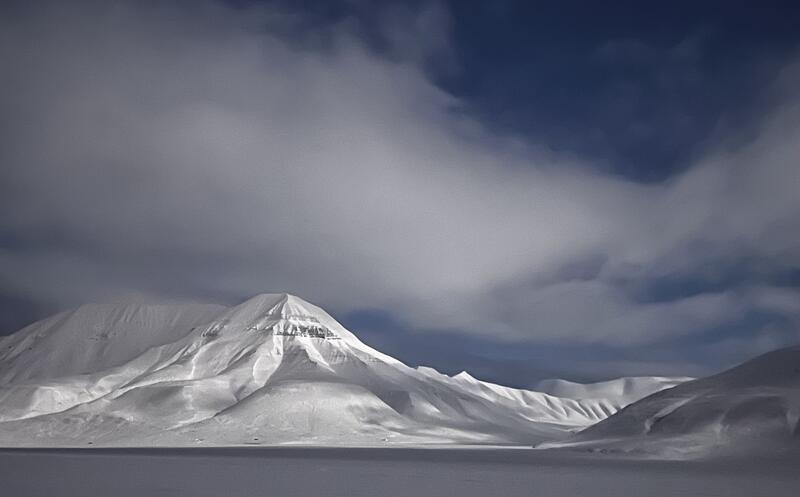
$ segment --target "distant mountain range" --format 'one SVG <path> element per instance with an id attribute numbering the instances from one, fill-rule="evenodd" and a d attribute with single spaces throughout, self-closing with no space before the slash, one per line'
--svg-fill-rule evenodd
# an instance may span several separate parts
<path id="1" fill-rule="evenodd" d="M 231 308 L 213 305 L 88 305 L 44 319 L 0 340 L 0 446 L 219 445 L 260 444 L 370 445 L 452 443 L 465 444 L 532 444 L 563 439 L 610 416 L 629 403 L 682 382 L 687 378 L 625 378 L 587 386 L 553 379 L 540 384 L 540 392 L 515 389 L 480 381 L 465 372 L 451 377 L 426 367 L 412 368 L 366 345 L 319 307 L 288 294 L 264 294 Z M 769 397 L 769 413 L 780 410 L 780 397 Z M 615 425 L 607 423 L 597 426 L 601 431 Z"/>

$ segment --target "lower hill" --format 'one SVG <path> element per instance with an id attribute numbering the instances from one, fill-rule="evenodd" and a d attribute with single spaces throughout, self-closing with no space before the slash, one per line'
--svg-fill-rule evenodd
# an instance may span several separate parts
<path id="1" fill-rule="evenodd" d="M 770 352 L 717 375 L 683 383 L 673 388 L 656 393 L 631 404 L 610 417 L 561 442 L 542 444 L 542 448 L 557 447 L 584 450 L 678 458 L 733 454 L 773 454 L 785 451 L 797 452 L 800 447 L 800 429 L 797 422 L 800 417 L 800 345 Z"/>

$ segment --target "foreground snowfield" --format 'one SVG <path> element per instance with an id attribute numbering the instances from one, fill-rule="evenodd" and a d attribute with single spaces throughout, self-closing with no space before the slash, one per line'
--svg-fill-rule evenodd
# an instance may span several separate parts
<path id="1" fill-rule="evenodd" d="M 248 497 L 269 495 L 273 497 L 306 495 L 329 496 L 487 496 L 596 497 L 659 496 L 750 497 L 754 496 L 795 497 L 800 490 L 795 464 L 782 460 L 647 461 L 623 460 L 597 454 L 573 454 L 525 449 L 431 449 L 275 448 L 249 447 L 236 449 L 214 448 L 170 449 L 41 449 L 32 452 L 24 449 L 0 450 L 0 494 L 18 497 L 62 496 L 103 497 L 121 495 L 178 497 L 211 495 Z"/>
<path id="2" fill-rule="evenodd" d="M 371 446 L 391 444 L 503 444 L 526 445 L 562 439 L 609 416 L 628 403 L 685 379 L 633 378 L 587 386 L 555 381 L 548 385 L 554 395 L 499 386 L 477 380 L 466 373 L 450 377 L 430 368 L 412 368 L 365 345 L 323 310 L 292 295 L 266 293 L 233 308 L 210 305 L 152 306 L 132 305 L 87 305 L 38 322 L 0 341 L 0 446 L 200 446 L 255 444 L 294 444 Z"/>

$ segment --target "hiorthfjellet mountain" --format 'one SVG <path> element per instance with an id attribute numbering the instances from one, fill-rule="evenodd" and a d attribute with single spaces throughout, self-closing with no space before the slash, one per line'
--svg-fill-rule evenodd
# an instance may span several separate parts
<path id="1" fill-rule="evenodd" d="M 683 379 L 644 378 L 622 379 L 595 385 L 550 382 L 553 394 L 510 388 L 483 382 L 463 373 L 450 377 L 427 367 L 412 368 L 368 346 L 321 309 L 297 297 L 285 294 L 264 294 L 231 308 L 213 305 L 89 305 L 42 320 L 0 340 L 0 446 L 171 445 L 305 444 L 326 445 L 369 445 L 447 443 L 470 444 L 529 444 L 558 440 L 608 417 L 626 404 L 651 393 L 680 383 Z"/>
<path id="2" fill-rule="evenodd" d="M 683 383 L 673 388 L 655 393 L 629 405 L 614 415 L 584 430 L 567 441 L 545 444 L 540 447 L 563 447 L 581 450 L 673 458 L 698 457 L 729 454 L 774 455 L 786 452 L 796 452 L 800 446 L 800 345 L 770 352 L 716 375 Z"/>

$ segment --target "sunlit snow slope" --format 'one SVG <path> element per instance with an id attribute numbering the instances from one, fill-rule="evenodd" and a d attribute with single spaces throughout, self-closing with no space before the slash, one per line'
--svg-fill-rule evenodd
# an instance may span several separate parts
<path id="1" fill-rule="evenodd" d="M 773 453 L 800 449 L 800 429 L 797 424 L 800 413 L 800 347 L 796 346 L 771 352 L 719 374 L 685 383 L 642 399 L 628 406 L 613 416 L 581 432 L 567 442 L 544 445 L 567 447 L 583 450 L 619 452 L 675 457 L 700 456 L 708 454 L 745 453 Z"/>
<path id="2" fill-rule="evenodd" d="M 622 405 L 627 405 L 637 400 L 657 392 L 677 385 L 693 379 L 688 377 L 625 377 L 602 382 L 583 384 L 560 379 L 543 380 L 536 384 L 535 390 L 558 397 L 574 399 L 612 399 Z"/>
<path id="3" fill-rule="evenodd" d="M 607 389 L 603 398 L 560 398 L 544 393 L 514 389 L 482 382 L 464 373 L 450 377 L 429 368 L 412 368 L 365 345 L 320 308 L 291 295 L 267 293 L 232 308 L 211 305 L 155 306 L 87 305 L 31 325 L 0 341 L 0 445 L 204 445 L 227 444 L 340 444 L 369 445 L 399 443 L 533 444 L 544 440 L 556 440 L 607 417 L 632 399 L 630 391 Z"/>

